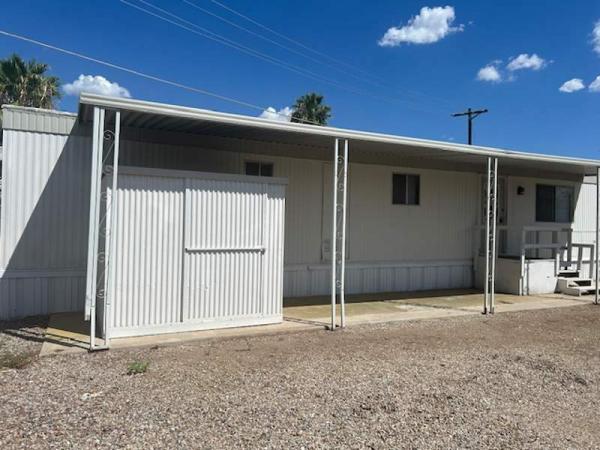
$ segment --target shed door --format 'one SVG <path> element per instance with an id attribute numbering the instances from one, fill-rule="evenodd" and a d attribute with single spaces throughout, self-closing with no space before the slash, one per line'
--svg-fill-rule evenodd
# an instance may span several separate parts
<path id="1" fill-rule="evenodd" d="M 262 183 L 240 181 L 201 179 L 188 179 L 186 185 L 185 204 L 183 314 L 183 321 L 233 321 L 263 314 L 262 288 L 265 251 L 263 235 L 266 197 Z"/>

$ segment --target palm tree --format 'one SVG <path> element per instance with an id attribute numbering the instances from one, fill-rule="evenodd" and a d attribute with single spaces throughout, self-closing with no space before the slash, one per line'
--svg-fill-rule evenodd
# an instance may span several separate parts
<path id="1" fill-rule="evenodd" d="M 306 123 L 310 124 L 327 125 L 328 120 L 331 116 L 331 108 L 323 103 L 324 96 L 313 92 L 304 95 L 298 98 L 293 108 L 294 111 L 291 118 L 291 122 Z"/>
<path id="2" fill-rule="evenodd" d="M 59 87 L 60 83 L 58 77 L 46 75 L 46 71 L 50 68 L 47 64 L 41 63 L 32 60 L 25 62 L 18 54 L 14 54 L 7 58 L 0 60 L 0 104 L 12 104 L 49 109 L 53 108 L 56 100 L 60 98 L 60 94 Z"/>

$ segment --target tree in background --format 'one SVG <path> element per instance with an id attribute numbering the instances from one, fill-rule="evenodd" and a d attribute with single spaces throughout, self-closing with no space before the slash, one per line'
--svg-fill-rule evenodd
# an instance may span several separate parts
<path id="1" fill-rule="evenodd" d="M 0 60 L 0 104 L 13 104 L 23 106 L 51 109 L 54 107 L 56 100 L 60 98 L 60 93 L 59 89 L 60 83 L 58 77 L 45 75 L 50 66 L 32 60 L 25 62 L 18 54 L 14 54 L 7 58 Z"/>
<path id="2" fill-rule="evenodd" d="M 323 103 L 324 96 L 313 92 L 304 95 L 298 98 L 293 108 L 293 112 L 291 118 L 291 122 L 306 123 L 310 124 L 327 125 L 328 120 L 331 116 L 331 108 Z"/>

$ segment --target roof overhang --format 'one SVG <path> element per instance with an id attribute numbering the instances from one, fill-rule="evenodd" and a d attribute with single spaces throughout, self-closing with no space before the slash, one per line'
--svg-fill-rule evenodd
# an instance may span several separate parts
<path id="1" fill-rule="evenodd" d="M 94 106 L 121 111 L 121 126 L 134 129 L 153 130 L 204 136 L 210 139 L 228 139 L 270 143 L 287 148 L 287 155 L 320 159 L 331 159 L 333 142 L 337 138 L 350 140 L 350 161 L 389 164 L 401 166 L 444 168 L 450 170 L 484 171 L 488 157 L 498 157 L 500 174 L 574 179 L 579 179 L 586 175 L 596 175 L 600 160 L 582 159 L 444 142 L 338 128 L 267 120 L 260 118 L 152 102 L 103 96 L 83 93 L 80 98 L 79 119 L 82 124 L 92 122 Z"/>

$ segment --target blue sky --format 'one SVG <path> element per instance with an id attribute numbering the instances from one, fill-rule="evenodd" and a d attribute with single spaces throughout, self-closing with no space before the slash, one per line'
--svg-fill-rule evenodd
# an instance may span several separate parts
<path id="1" fill-rule="evenodd" d="M 313 61 L 235 28 L 179 0 L 127 0 L 149 10 L 151 4 L 248 47 L 315 75 L 304 76 L 212 41 L 148 15 L 117 0 L 83 2 L 22 0 L 3 3 L 0 28 L 183 84 L 201 88 L 261 106 L 279 109 L 292 105 L 296 97 L 310 90 L 322 93 L 334 111 L 330 125 L 409 136 L 465 142 L 466 122 L 449 116 L 468 107 L 489 109 L 491 113 L 476 119 L 474 139 L 476 144 L 555 154 L 600 158 L 600 87 L 593 93 L 593 82 L 600 74 L 600 43 L 593 45 L 594 29 L 600 18 L 600 1 L 456 1 L 440 3 L 395 0 L 371 2 L 357 0 L 337 1 L 260 1 L 222 0 L 223 4 L 339 62 L 333 62 L 257 27 L 208 0 L 187 0 L 201 7 L 319 61 Z M 0 58 L 16 52 L 25 57 L 47 62 L 65 84 L 74 82 L 80 75 L 101 76 L 125 89 L 134 98 L 254 115 L 261 112 L 169 86 L 11 39 L 0 35 Z M 60 102 L 60 109 L 76 110 L 77 96 L 66 94 Z M 566 87 L 582 89 L 569 93 L 558 91 L 565 82 L 575 79 Z M 114 85 L 103 86 L 125 95 Z M 66 91 L 77 93 L 77 83 Z"/>

